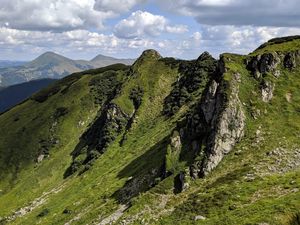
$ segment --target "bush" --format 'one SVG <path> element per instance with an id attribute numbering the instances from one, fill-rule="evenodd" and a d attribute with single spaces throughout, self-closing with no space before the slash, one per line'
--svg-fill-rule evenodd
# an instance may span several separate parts
<path id="1" fill-rule="evenodd" d="M 143 94 L 144 92 L 142 88 L 140 87 L 136 87 L 131 90 L 129 98 L 132 100 L 134 105 L 135 109 L 139 108 L 140 104 L 141 106 Z"/>
<path id="2" fill-rule="evenodd" d="M 67 114 L 68 114 L 69 111 L 68 108 L 64 107 L 60 107 L 56 109 L 53 116 L 55 120 L 56 119 L 57 119 Z"/>
<path id="3" fill-rule="evenodd" d="M 290 221 L 289 224 L 292 225 L 300 225 L 300 212 L 298 213 L 292 215 L 294 216 L 292 216 Z"/>
<path id="4" fill-rule="evenodd" d="M 38 217 L 43 217 L 47 215 L 47 213 L 48 215 L 50 211 L 46 208 L 47 209 L 43 209 L 37 216 Z"/>
<path id="5" fill-rule="evenodd" d="M 110 99 L 113 98 L 117 91 L 117 90 L 120 86 L 120 82 L 118 79 L 118 74 L 114 71 L 107 71 L 102 74 L 98 75 L 94 77 L 90 80 L 89 85 L 91 87 L 90 91 L 92 94 L 95 100 L 95 104 L 103 105 L 105 102 Z"/>
<path id="6" fill-rule="evenodd" d="M 171 145 L 169 145 L 167 146 L 166 163 L 166 171 L 172 173 L 172 174 L 176 173 L 177 170 L 179 166 L 179 156 L 180 152 L 174 151 L 172 150 Z"/>

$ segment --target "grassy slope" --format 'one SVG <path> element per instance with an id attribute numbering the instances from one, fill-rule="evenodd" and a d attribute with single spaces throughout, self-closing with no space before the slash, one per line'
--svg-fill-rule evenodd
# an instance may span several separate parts
<path id="1" fill-rule="evenodd" d="M 132 87 L 139 85 L 143 85 L 144 93 L 143 101 L 138 113 L 138 125 L 133 127 L 128 134 L 128 141 L 125 142 L 123 147 L 119 147 L 120 136 L 109 148 L 106 153 L 98 159 L 92 169 L 87 172 L 83 175 L 78 177 L 72 177 L 64 181 L 62 175 L 71 158 L 65 156 L 69 155 L 78 141 L 79 136 L 73 135 L 73 137 L 68 136 L 69 142 L 64 149 L 60 149 L 40 165 L 32 172 L 31 168 L 19 175 L 21 181 L 10 192 L 0 197 L 1 199 L 0 209 L 2 216 L 9 214 L 9 212 L 22 206 L 40 195 L 43 191 L 63 185 L 62 191 L 56 193 L 52 193 L 43 205 L 24 217 L 14 221 L 15 224 L 33 224 L 37 222 L 44 224 L 53 224 L 64 223 L 79 215 L 80 219 L 74 224 L 85 224 L 94 220 L 100 216 L 104 217 L 112 212 L 112 208 L 118 207 L 115 198 L 110 196 L 123 186 L 129 177 L 139 174 L 142 169 L 146 172 L 152 168 L 156 168 L 158 163 L 162 164 L 164 159 L 165 149 L 162 149 L 160 143 L 163 142 L 165 137 L 169 136 L 174 124 L 159 116 L 163 106 L 163 99 L 171 91 L 171 85 L 175 80 L 177 76 L 176 69 L 172 70 L 162 62 L 155 59 L 145 60 L 138 68 L 139 72 L 138 76 L 129 80 L 125 83 L 122 91 L 116 101 L 118 103 L 118 99 L 127 98 Z M 44 209 L 49 209 L 49 214 L 41 219 L 36 216 Z M 77 82 L 83 87 L 78 87 L 74 90 L 84 91 L 87 85 L 81 80 Z M 63 210 L 67 208 L 73 211 L 71 214 L 62 214 Z M 32 189 L 32 179 L 35 179 L 36 184 Z M 120 106 L 126 111 L 125 107 L 120 101 Z M 52 174 L 44 171 L 53 169 Z M 75 126 L 67 128 L 77 130 Z M 77 107 L 83 108 L 82 105 L 76 104 Z M 149 155 L 154 157 L 149 161 Z M 57 99 L 53 96 L 53 103 Z M 25 191 L 24 186 L 29 188 Z M 17 194 L 20 198 L 15 198 Z M 50 104 L 54 104 L 47 101 Z"/>
<path id="2" fill-rule="evenodd" d="M 120 220 L 126 219 L 133 224 L 148 222 L 152 224 L 221 224 L 242 224 L 256 224 L 260 223 L 277 224 L 292 224 L 295 213 L 299 213 L 300 203 L 300 167 L 293 167 L 293 163 L 297 160 L 295 150 L 300 148 L 300 115 L 299 111 L 300 103 L 300 67 L 292 71 L 281 68 L 282 73 L 279 79 L 268 77 L 276 83 L 274 97 L 270 103 L 264 103 L 261 99 L 259 84 L 247 71 L 243 62 L 246 56 L 241 56 L 229 54 L 225 54 L 225 58 L 231 59 L 225 63 L 228 70 L 224 77 L 228 80 L 236 72 L 241 73 L 240 98 L 244 105 L 244 109 L 247 115 L 246 133 L 244 138 L 211 174 L 203 180 L 190 181 L 190 189 L 178 195 L 173 195 L 172 191 L 173 177 L 169 177 L 150 191 L 135 199 L 133 205 Z M 281 50 L 286 52 L 298 49 L 300 41 L 298 40 L 291 43 L 268 46 L 266 48 Z M 268 153 L 277 148 L 284 149 L 282 155 L 270 157 Z M 262 115 L 255 119 L 251 116 L 251 112 L 259 109 Z M 195 215 L 202 215 L 208 219 L 194 221 Z M 288 102 L 286 97 L 287 92 L 292 94 L 292 101 Z M 282 168 L 286 168 L 287 172 L 280 172 Z M 260 130 L 260 135 L 256 135 L 257 130 Z M 264 52 L 262 48 L 259 53 Z"/>
<path id="3" fill-rule="evenodd" d="M 88 85 L 89 76 L 83 77 L 71 87 L 62 101 L 60 94 L 56 94 L 42 104 L 29 101 L 0 116 L 0 125 L 6 126 L 6 132 L 1 129 L 1 154 L 12 145 L 30 152 L 30 147 L 25 145 L 31 137 L 34 144 L 39 134 L 33 132 L 24 139 L 13 129 L 20 129 L 16 123 L 27 124 L 29 130 L 41 133 L 45 132 L 40 127 L 45 125 L 57 104 L 62 104 L 75 109 L 60 124 L 56 130 L 63 140 L 57 148 L 52 150 L 50 157 L 33 169 L 32 158 L 21 161 L 27 168 L 19 173 L 17 182 L 9 192 L 0 196 L 0 216 L 5 216 L 55 187 L 61 187 L 60 191 L 51 193 L 44 203 L 25 216 L 14 221 L 13 224 L 63 224 L 71 220 L 73 224 L 89 224 L 95 221 L 100 221 L 119 208 L 114 193 L 124 186 L 128 178 L 137 176 L 159 166 L 164 159 L 166 142 L 179 117 L 185 114 L 185 107 L 169 120 L 161 116 L 163 99 L 171 90 L 171 85 L 177 78 L 176 68 L 172 69 L 156 59 L 148 59 L 137 67 L 137 75 L 126 81 L 119 96 L 114 100 L 126 113 L 133 112 L 133 106 L 128 97 L 133 87 L 141 86 L 145 89 L 142 104 L 137 114 L 137 122 L 131 129 L 123 146 L 119 146 L 120 136 L 97 161 L 91 169 L 81 176 L 62 180 L 62 174 L 72 158 L 67 157 L 78 142 L 80 135 L 87 126 L 77 129 L 78 121 L 83 119 L 91 121 L 95 115 L 97 110 L 89 96 Z M 177 195 L 173 195 L 173 176 L 169 177 L 150 190 L 142 193 L 132 200 L 132 205 L 119 221 L 126 220 L 133 224 L 192 224 L 231 224 L 256 224 L 264 222 L 271 224 L 287 224 L 300 207 L 300 170 L 292 168 L 286 173 L 269 170 L 268 165 L 277 168 L 279 156 L 270 157 L 267 153 L 278 147 L 286 150 L 280 167 L 286 167 L 293 159 L 294 150 L 300 147 L 299 134 L 300 118 L 299 114 L 300 98 L 300 68 L 290 71 L 283 69 L 280 78 L 274 80 L 276 86 L 273 100 L 269 104 L 261 101 L 259 85 L 246 69 L 243 63 L 244 56 L 226 54 L 229 59 L 226 63 L 228 70 L 225 78 L 229 79 L 235 71 L 241 74 L 240 98 L 244 105 L 244 110 L 247 115 L 246 136 L 207 178 L 191 181 L 189 190 Z M 8 187 L 9 175 L 0 182 L 2 190 Z M 251 115 L 252 111 L 259 109 L 262 114 L 255 120 Z M 40 123 L 32 123 L 30 118 L 41 114 Z M 50 212 L 44 217 L 36 217 L 45 208 Z M 196 215 L 206 216 L 207 220 L 193 220 Z M 292 101 L 288 102 L 285 96 L 287 92 L 292 93 Z M 263 138 L 259 140 L 255 132 L 259 129 Z M 14 117 L 20 113 L 20 120 L 13 123 Z M 291 50 L 283 45 L 277 45 L 285 51 Z M 67 208 L 72 212 L 68 214 L 61 213 Z M 36 107 L 34 114 L 31 107 Z M 16 136 L 20 141 L 15 143 Z M 80 97 L 86 99 L 80 102 Z M 86 107 L 81 107 L 84 101 Z M 12 166 L 9 172 L 14 171 Z M 272 49 L 277 47 L 272 44 Z"/>

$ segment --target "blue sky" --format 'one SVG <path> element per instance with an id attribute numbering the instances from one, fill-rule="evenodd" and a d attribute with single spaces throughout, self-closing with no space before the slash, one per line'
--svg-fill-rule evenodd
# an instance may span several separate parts
<path id="1" fill-rule="evenodd" d="M 274 37 L 300 34 L 300 12 L 297 0 L 150 0 L 6 0 L 1 0 L 0 15 L 0 59 L 19 60 L 30 60 L 47 51 L 52 51 L 74 59 L 92 59 L 97 53 L 122 58 L 134 58 L 139 56 L 143 50 L 153 48 L 157 50 L 164 56 L 170 56 L 187 59 L 196 58 L 204 51 L 208 51 L 216 57 L 223 52 L 231 52 L 243 54 L 247 54 L 264 42 Z"/>

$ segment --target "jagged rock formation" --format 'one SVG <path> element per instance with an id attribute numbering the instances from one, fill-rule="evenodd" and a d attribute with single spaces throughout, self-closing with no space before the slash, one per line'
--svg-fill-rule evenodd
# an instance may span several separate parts
<path id="1" fill-rule="evenodd" d="M 215 95 L 216 97 L 214 105 L 214 109 L 212 112 L 213 117 L 210 122 L 210 126 L 212 127 L 212 132 L 208 137 L 206 157 L 204 158 L 203 165 L 201 172 L 204 175 L 206 175 L 219 164 L 225 155 L 229 153 L 237 142 L 240 141 L 244 134 L 245 118 L 242 105 L 239 96 L 239 88 L 240 76 L 237 72 L 232 78 L 229 85 L 229 90 L 220 89 L 216 91 Z M 226 102 L 219 102 L 221 98 L 218 99 L 217 95 L 221 96 L 227 95 L 222 99 Z M 223 86 L 222 81 L 219 87 Z M 227 92 L 226 94 L 223 92 Z"/>
<path id="2" fill-rule="evenodd" d="M 230 81 L 225 80 L 222 71 L 226 71 L 222 58 L 219 63 L 219 67 L 215 73 L 219 75 L 212 78 L 199 104 L 195 108 L 193 114 L 187 118 L 186 135 L 192 137 L 191 142 L 194 150 L 196 150 L 195 161 L 191 168 L 191 175 L 194 177 L 205 176 L 220 163 L 223 157 L 231 151 L 234 146 L 243 136 L 245 123 L 245 116 L 243 112 L 243 108 L 238 96 L 239 92 L 240 74 L 236 73 L 231 79 Z M 205 145 L 204 149 L 199 147 Z"/>
<path id="3" fill-rule="evenodd" d="M 276 70 L 278 64 L 280 64 L 281 60 L 277 53 L 266 53 L 262 55 L 257 55 L 253 57 L 251 57 L 250 61 L 246 63 L 248 68 L 252 72 L 256 79 L 258 79 L 262 76 L 260 75 L 264 75 L 269 72 L 273 74 L 275 77 L 279 77 L 280 75 L 280 70 Z"/>
<path id="4" fill-rule="evenodd" d="M 93 124 L 90 128 L 82 137 L 80 142 L 72 153 L 73 161 L 69 168 L 65 171 L 64 177 L 67 177 L 72 174 L 79 170 L 82 165 L 86 165 L 85 166 L 80 173 L 86 172 L 90 167 L 94 161 L 102 154 L 103 154 L 111 142 L 115 140 L 117 136 L 123 132 L 130 117 L 122 111 L 116 104 L 109 103 L 102 111 L 99 117 Z"/>

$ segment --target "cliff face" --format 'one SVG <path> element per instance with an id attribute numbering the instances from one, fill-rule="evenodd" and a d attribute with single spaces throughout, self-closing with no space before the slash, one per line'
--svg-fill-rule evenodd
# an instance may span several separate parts
<path id="1" fill-rule="evenodd" d="M 210 78 L 199 102 L 193 107 L 192 114 L 187 117 L 187 122 L 184 128 L 185 130 L 183 138 L 188 139 L 192 148 L 195 153 L 195 159 L 190 171 L 193 177 L 203 177 L 213 170 L 221 161 L 225 155 L 229 153 L 237 142 L 244 136 L 245 116 L 241 102 L 239 98 L 239 87 L 241 80 L 240 74 L 236 73 L 229 79 L 226 78 L 226 71 L 224 59 L 222 58 L 218 63 L 218 65 Z"/>
<path id="2" fill-rule="evenodd" d="M 208 137 L 207 144 L 206 156 L 204 159 L 201 171 L 202 175 L 206 175 L 220 163 L 224 156 L 230 152 L 233 148 L 236 143 L 243 137 L 245 124 L 245 116 L 241 102 L 239 98 L 239 92 L 240 74 L 236 73 L 229 82 L 221 81 L 215 93 L 209 93 L 210 99 L 213 95 L 213 111 L 209 112 L 207 110 L 206 115 L 208 114 L 212 115 L 211 121 L 205 121 L 210 124 L 211 132 Z M 205 102 L 201 108 L 206 108 Z M 227 89 L 223 89 L 224 86 L 227 86 Z M 209 116 L 206 116 L 207 119 Z"/>
<path id="3" fill-rule="evenodd" d="M 300 180 L 300 140 L 300 53 L 300 38 L 275 39 L 248 55 L 222 54 L 218 61 L 205 51 L 195 60 L 187 61 L 163 57 L 154 50 L 146 50 L 132 66 L 116 65 L 71 75 L 36 94 L 26 101 L 0 116 L 0 223 L 25 224 L 186 224 L 202 223 L 209 224 L 296 224 L 298 215 Z"/>

